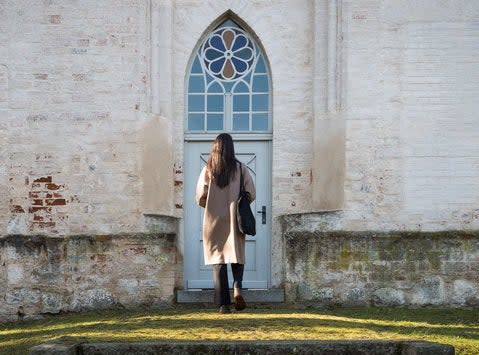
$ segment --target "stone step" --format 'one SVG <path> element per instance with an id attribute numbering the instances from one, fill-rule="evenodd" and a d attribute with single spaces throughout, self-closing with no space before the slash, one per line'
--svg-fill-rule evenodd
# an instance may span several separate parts
<path id="1" fill-rule="evenodd" d="M 242 290 L 242 294 L 245 299 L 247 303 L 279 303 L 284 302 L 284 289 L 268 289 L 260 290 L 246 289 Z M 214 290 L 198 290 L 177 290 L 177 303 L 213 303 L 214 293 L 213 295 Z"/>
<path id="2" fill-rule="evenodd" d="M 328 340 L 324 341 L 253 341 L 219 342 L 208 341 L 196 342 L 137 342 L 81 343 L 77 344 L 47 343 L 38 345 L 29 349 L 29 355 L 70 355 L 74 354 L 95 355 L 101 354 L 106 355 L 163 354 L 197 354 L 212 355 L 221 354 L 225 355 L 246 354 L 262 355 L 267 354 L 295 354 L 299 355 L 320 354 L 338 355 L 349 354 L 373 355 L 394 354 L 429 355 L 454 355 L 455 351 L 454 347 L 450 345 L 420 341 L 398 341 L 364 340 L 349 341 L 339 340 Z"/>

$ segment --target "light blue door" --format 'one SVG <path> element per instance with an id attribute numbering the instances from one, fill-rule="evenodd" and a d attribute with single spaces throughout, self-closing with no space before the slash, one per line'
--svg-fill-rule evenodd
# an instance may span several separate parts
<path id="1" fill-rule="evenodd" d="M 252 289 L 265 289 L 269 287 L 270 271 L 271 210 L 270 177 L 270 141 L 241 141 L 234 144 L 237 158 L 248 167 L 256 187 L 257 197 L 251 206 L 254 213 L 256 213 L 257 233 L 255 237 L 247 236 L 246 241 L 246 260 L 243 287 Z M 201 170 L 207 161 L 211 147 L 211 142 L 187 142 L 186 147 L 185 167 L 187 167 L 188 174 L 185 184 L 185 276 L 187 288 L 194 289 L 213 288 L 211 267 L 204 264 L 202 240 L 202 222 L 204 209 L 197 206 L 194 199 L 197 179 Z M 230 283 L 232 278 L 230 274 Z"/>

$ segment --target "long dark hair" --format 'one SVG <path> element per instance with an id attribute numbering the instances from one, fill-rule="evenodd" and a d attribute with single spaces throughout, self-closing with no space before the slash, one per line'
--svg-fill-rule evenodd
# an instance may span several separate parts
<path id="1" fill-rule="evenodd" d="M 231 135 L 223 133 L 218 135 L 213 143 L 212 149 L 207 164 L 207 169 L 212 179 L 220 188 L 225 188 L 233 178 L 236 172 L 236 161 L 233 141 Z"/>

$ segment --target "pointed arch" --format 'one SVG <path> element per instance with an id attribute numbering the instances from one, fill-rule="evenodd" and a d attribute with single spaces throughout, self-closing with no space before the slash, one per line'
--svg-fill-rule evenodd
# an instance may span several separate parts
<path id="1" fill-rule="evenodd" d="M 272 84 L 268 61 L 261 43 L 244 21 L 229 9 L 210 25 L 201 37 L 191 55 L 185 79 L 186 96 L 185 103 L 185 131 L 192 133 L 229 132 L 240 133 L 263 133 L 272 131 Z"/>

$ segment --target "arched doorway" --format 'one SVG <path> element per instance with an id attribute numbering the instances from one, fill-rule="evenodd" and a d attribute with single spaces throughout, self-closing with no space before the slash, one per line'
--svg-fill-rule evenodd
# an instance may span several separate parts
<path id="1" fill-rule="evenodd" d="M 263 51 L 251 34 L 231 19 L 227 19 L 204 36 L 192 54 L 186 78 L 185 113 L 185 196 L 184 200 L 185 262 L 185 285 L 187 289 L 204 289 L 213 287 L 211 269 L 204 264 L 201 232 L 202 228 L 203 210 L 195 204 L 194 197 L 197 179 L 202 167 L 206 164 L 212 141 L 219 133 L 226 132 L 230 133 L 235 141 L 235 148 L 238 159 L 247 165 L 255 182 L 258 197 L 251 207 L 257 214 L 257 235 L 253 237 L 247 236 L 246 245 L 246 261 L 243 287 L 253 289 L 264 289 L 270 287 L 271 193 L 272 94 L 270 72 Z"/>

